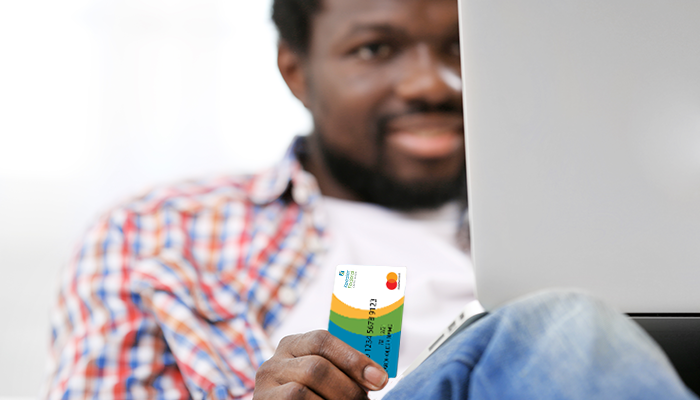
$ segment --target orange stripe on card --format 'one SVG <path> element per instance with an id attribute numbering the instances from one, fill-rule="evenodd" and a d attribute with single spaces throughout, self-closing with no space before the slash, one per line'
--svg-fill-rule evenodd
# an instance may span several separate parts
<path id="1" fill-rule="evenodd" d="M 332 297 L 331 310 L 338 314 L 349 318 L 366 319 L 368 315 L 369 307 L 366 309 L 359 309 L 348 305 L 337 298 L 334 293 Z M 375 310 L 375 317 L 379 317 L 387 314 L 399 308 L 404 302 L 404 296 L 401 299 L 390 305 L 385 307 L 379 308 Z"/>

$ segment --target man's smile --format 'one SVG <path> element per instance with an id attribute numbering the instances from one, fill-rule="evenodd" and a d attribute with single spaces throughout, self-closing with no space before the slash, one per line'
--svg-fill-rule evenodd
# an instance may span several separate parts
<path id="1" fill-rule="evenodd" d="M 447 157 L 463 150 L 464 143 L 463 122 L 461 113 L 416 113 L 393 118 L 387 125 L 386 143 L 391 150 L 403 153 L 411 158 L 430 159 L 437 159 Z"/>

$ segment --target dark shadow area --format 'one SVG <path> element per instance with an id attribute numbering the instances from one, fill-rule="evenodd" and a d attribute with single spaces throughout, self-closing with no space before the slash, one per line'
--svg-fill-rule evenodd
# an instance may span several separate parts
<path id="1" fill-rule="evenodd" d="M 640 325 L 663 349 L 673 364 L 685 384 L 696 394 L 700 395 L 700 314 L 655 314 L 651 315 L 631 314 L 632 319 Z"/>

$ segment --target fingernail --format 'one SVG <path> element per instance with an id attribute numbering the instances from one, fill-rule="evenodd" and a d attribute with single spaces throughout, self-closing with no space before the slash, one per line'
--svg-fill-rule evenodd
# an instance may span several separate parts
<path id="1" fill-rule="evenodd" d="M 380 369 L 373 366 L 367 366 L 364 371 L 364 377 L 366 381 L 370 384 L 374 386 L 372 389 L 380 389 L 384 384 L 388 378 L 388 376 L 385 371 Z"/>

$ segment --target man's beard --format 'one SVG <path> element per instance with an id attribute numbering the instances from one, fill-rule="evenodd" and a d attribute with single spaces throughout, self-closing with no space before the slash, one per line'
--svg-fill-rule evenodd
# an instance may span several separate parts
<path id="1" fill-rule="evenodd" d="M 384 151 L 383 146 L 385 135 L 378 135 L 379 156 L 374 168 L 366 167 L 335 151 L 324 141 L 322 133 L 315 132 L 324 162 L 332 176 L 342 185 L 351 191 L 364 201 L 393 209 L 404 211 L 423 209 L 434 209 L 450 201 L 458 200 L 466 207 L 467 199 L 466 176 L 466 165 L 463 166 L 455 177 L 443 180 L 431 179 L 420 180 L 411 182 L 402 182 L 385 174 L 382 168 Z"/>

